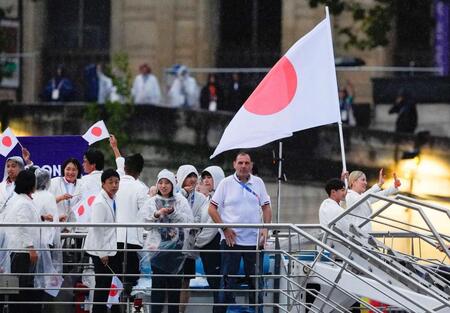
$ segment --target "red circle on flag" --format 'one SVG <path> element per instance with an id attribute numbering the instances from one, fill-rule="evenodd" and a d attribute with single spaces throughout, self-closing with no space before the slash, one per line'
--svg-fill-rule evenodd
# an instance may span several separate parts
<path id="1" fill-rule="evenodd" d="M 58 286 L 58 281 L 57 277 L 53 276 L 51 279 L 50 285 L 53 286 Z"/>
<path id="2" fill-rule="evenodd" d="M 290 103 L 296 92 L 297 86 L 297 75 L 294 67 L 287 57 L 282 57 L 265 77 L 244 104 L 244 108 L 249 112 L 260 115 L 268 115 L 277 113 L 287 107 Z"/>
<path id="3" fill-rule="evenodd" d="M 109 291 L 109 296 L 114 297 L 117 295 L 118 291 L 117 287 L 116 285 L 112 283 L 111 286 L 110 293 Z"/>
<path id="4" fill-rule="evenodd" d="M 85 209 L 83 205 L 81 205 L 78 209 L 77 211 L 79 216 L 83 215 L 85 211 Z"/>
<path id="5" fill-rule="evenodd" d="M 12 143 L 11 137 L 8 136 L 4 136 L 2 139 L 2 145 L 7 146 L 5 147 L 9 147 L 13 144 Z"/>
<path id="6" fill-rule="evenodd" d="M 91 132 L 94 136 L 99 137 L 102 133 L 102 129 L 99 127 L 93 127 L 91 131 Z"/>
<path id="7" fill-rule="evenodd" d="M 93 195 L 94 196 L 90 196 L 87 200 L 88 205 L 91 206 L 95 199 L 95 196 Z"/>

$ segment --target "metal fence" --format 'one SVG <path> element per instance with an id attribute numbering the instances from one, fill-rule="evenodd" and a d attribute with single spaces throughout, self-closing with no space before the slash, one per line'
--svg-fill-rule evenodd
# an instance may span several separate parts
<path id="1" fill-rule="evenodd" d="M 352 212 L 351 207 L 328 227 L 318 225 L 270 224 L 233 224 L 226 227 L 251 228 L 268 228 L 273 234 L 265 250 L 237 250 L 229 253 L 245 252 L 257 254 L 255 269 L 255 275 L 248 275 L 244 272 L 229 276 L 241 281 L 227 290 L 236 294 L 236 303 L 226 304 L 239 311 L 290 312 L 351 312 L 352 308 L 363 308 L 382 313 L 386 307 L 393 312 L 450 312 L 448 268 L 443 260 L 434 260 L 414 254 L 402 253 L 369 235 L 363 233 L 356 224 L 346 231 L 336 228 L 334 223 Z M 126 273 L 93 273 L 92 265 L 83 248 L 65 245 L 58 247 L 37 249 L 43 251 L 61 252 L 64 257 L 59 271 L 49 272 L 16 273 L 4 272 L 0 274 L 0 291 L 5 312 L 11 312 L 12 305 L 18 302 L 13 300 L 15 294 L 23 290 L 45 291 L 58 290 L 57 297 L 47 297 L 40 302 L 32 301 L 20 302 L 45 307 L 46 312 L 78 312 L 89 311 L 89 306 L 94 303 L 91 292 L 101 290 L 93 285 L 86 286 L 76 283 L 97 277 L 117 275 L 124 282 L 134 274 Z M 189 291 L 192 299 L 187 303 L 164 303 L 164 305 L 187 305 L 187 312 L 210 312 L 214 306 L 225 306 L 222 302 L 213 303 L 213 291 L 223 294 L 223 288 L 211 288 L 206 281 L 207 278 L 228 279 L 222 275 L 206 275 L 198 261 L 195 277 L 188 288 L 176 288 L 171 291 Z M 115 291 L 122 291 L 119 304 L 123 312 L 151 312 L 151 307 L 158 304 L 151 301 L 151 293 L 164 290 L 141 285 L 133 286 L 126 284 Z M 56 223 L 22 224 L 4 224 L 0 228 L 4 230 L 9 227 L 73 227 L 77 226 L 100 227 L 155 228 L 173 226 L 187 228 L 219 227 L 224 225 L 198 224 L 121 224 L 117 223 L 101 224 Z M 429 205 L 420 201 L 400 196 L 396 198 L 386 198 L 368 194 L 361 202 L 375 196 L 389 204 L 374 213 L 370 219 L 372 223 L 379 222 L 383 212 L 391 205 L 407 206 L 423 212 L 424 208 L 443 211 L 450 217 L 448 210 Z M 438 232 L 430 221 L 429 230 L 412 231 L 405 229 L 398 237 L 413 236 L 433 245 L 440 245 L 447 257 L 450 252 L 447 247 L 450 240 L 448 235 Z M 21 286 L 18 282 L 20 278 L 25 276 L 52 278 L 50 277 L 64 277 L 62 286 Z M 183 278 L 183 273 L 159 275 L 143 271 L 139 277 L 150 281 L 161 276 Z M 82 239 L 84 234 L 63 234 L 62 240 L 66 242 L 75 238 Z M 114 249 L 126 253 L 137 251 L 146 253 L 150 250 L 132 249 L 126 246 L 122 249 Z M 248 303 L 252 292 L 257 300 L 261 294 L 264 300 Z M 8 247 L 1 247 L 0 252 L 9 252 Z M 196 250 L 176 250 L 187 254 Z M 169 252 L 174 250 L 160 249 L 151 251 Z M 254 288 L 250 288 L 252 278 L 256 280 Z M 393 232 L 385 235 L 393 237 L 397 235 Z"/>

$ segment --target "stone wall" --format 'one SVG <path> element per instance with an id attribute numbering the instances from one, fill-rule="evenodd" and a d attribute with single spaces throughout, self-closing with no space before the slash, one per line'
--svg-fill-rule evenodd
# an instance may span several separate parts
<path id="1" fill-rule="evenodd" d="M 196 0 L 169 0 L 165 1 L 147 0 L 120 0 L 111 2 L 112 6 L 111 52 L 126 52 L 130 59 L 132 71 L 136 73 L 139 65 L 145 62 L 150 64 L 157 75 L 162 78 L 164 69 L 175 63 L 181 63 L 191 67 L 209 66 L 214 64 L 214 55 L 217 44 L 217 34 L 218 16 L 218 1 Z"/>
<path id="2" fill-rule="evenodd" d="M 226 152 L 211 161 L 209 158 L 218 142 L 224 129 L 232 117 L 231 113 L 184 110 L 150 106 L 136 106 L 133 115 L 125 122 L 124 129 L 131 141 L 121 144 L 124 154 L 136 151 L 142 152 L 149 167 L 158 168 L 174 168 L 184 163 L 191 163 L 202 169 L 212 163 L 222 166 L 228 171 L 232 170 L 231 165 L 235 152 Z M 331 177 L 339 176 L 342 166 L 338 130 L 336 125 L 329 125 L 299 132 L 284 140 L 284 168 L 289 182 L 298 183 L 304 181 L 322 183 Z M 414 136 L 400 135 L 387 131 L 362 129 L 351 127 L 344 127 L 344 138 L 348 170 L 363 169 L 372 180 L 376 179 L 379 168 L 385 168 L 389 178 L 394 171 L 402 173 L 403 153 L 418 147 Z M 10 122 L 6 121 L 19 135 L 64 135 L 83 134 L 93 122 L 85 119 L 86 108 L 83 104 L 65 105 L 22 105 L 16 104 L 1 112 Z M 422 178 L 439 181 L 442 186 L 449 186 L 432 194 L 443 196 L 450 196 L 450 171 L 449 165 L 450 155 L 450 138 L 430 137 L 420 144 L 422 164 L 431 158 L 443 168 L 436 173 L 421 173 Z M 253 150 L 252 154 L 261 176 L 267 177 L 276 182 L 277 167 L 273 163 L 272 151 L 276 151 L 279 145 L 275 142 Z M 409 179 L 411 174 L 405 173 L 405 179 Z"/>

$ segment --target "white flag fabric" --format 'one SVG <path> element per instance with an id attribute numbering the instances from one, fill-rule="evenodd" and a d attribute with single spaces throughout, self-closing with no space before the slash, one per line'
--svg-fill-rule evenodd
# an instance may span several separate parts
<path id="1" fill-rule="evenodd" d="M 294 44 L 269 72 L 257 87 L 234 117 L 225 130 L 219 143 L 210 159 L 225 151 L 233 149 L 257 147 L 277 139 L 291 136 L 293 132 L 340 121 L 340 115 L 336 75 L 329 17 L 328 16 L 311 31 Z"/>
<path id="2" fill-rule="evenodd" d="M 101 120 L 92 125 L 88 130 L 82 137 L 84 139 L 91 145 L 96 142 L 109 137 L 110 136 L 105 124 L 102 119 Z"/>
<path id="3" fill-rule="evenodd" d="M 90 222 L 90 218 L 92 213 L 92 205 L 94 201 L 96 196 L 94 195 L 90 195 L 86 197 L 85 197 L 81 200 L 74 206 L 73 205 L 72 209 L 77 219 L 78 224 L 79 223 L 86 223 Z"/>
<path id="4" fill-rule="evenodd" d="M 59 293 L 61 287 L 64 280 L 62 276 L 58 271 L 55 266 L 55 262 L 59 262 L 55 259 L 52 259 L 52 255 L 50 251 L 39 251 L 39 255 L 37 263 L 35 267 L 35 272 L 41 274 L 47 274 L 45 275 L 36 275 L 34 278 L 34 288 L 44 288 L 45 292 L 55 298 Z"/>
<path id="5" fill-rule="evenodd" d="M 106 306 L 111 309 L 112 304 L 119 303 L 119 298 L 123 288 L 123 284 L 117 276 L 113 276 L 112 279 L 111 286 Z"/>
<path id="6" fill-rule="evenodd" d="M 56 297 L 59 293 L 61 287 L 64 280 L 62 276 L 60 275 L 56 275 L 54 276 L 46 277 L 46 280 L 48 280 L 47 285 L 46 287 L 50 289 L 46 289 L 45 292 L 53 297 Z"/>
<path id="7" fill-rule="evenodd" d="M 0 154 L 6 157 L 13 149 L 18 143 L 18 142 L 17 138 L 9 127 L 0 135 Z"/>

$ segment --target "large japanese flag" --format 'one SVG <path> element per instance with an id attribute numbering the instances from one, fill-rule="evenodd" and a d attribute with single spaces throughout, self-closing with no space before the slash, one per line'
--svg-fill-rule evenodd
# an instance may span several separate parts
<path id="1" fill-rule="evenodd" d="M 83 138 L 91 145 L 96 142 L 109 137 L 110 136 L 105 124 L 105 123 L 101 120 L 92 125 L 88 130 L 82 137 Z"/>
<path id="2" fill-rule="evenodd" d="M 293 132 L 340 121 L 340 115 L 330 22 L 328 16 L 311 31 L 294 44 L 269 72 L 236 114 L 225 130 L 223 135 L 211 158 L 227 150 L 239 148 L 250 148 L 259 146 L 280 138 L 291 136 Z"/>
<path id="3" fill-rule="evenodd" d="M 119 303 L 119 298 L 121 293 L 123 289 L 123 285 L 119 278 L 117 276 L 113 276 L 112 279 L 110 291 L 108 296 L 107 305 L 108 308 L 111 308 L 112 304 Z"/>
<path id="4" fill-rule="evenodd" d="M 18 141 L 16 137 L 10 128 L 8 127 L 0 136 L 0 154 L 6 157 L 13 149 L 18 143 Z"/>

